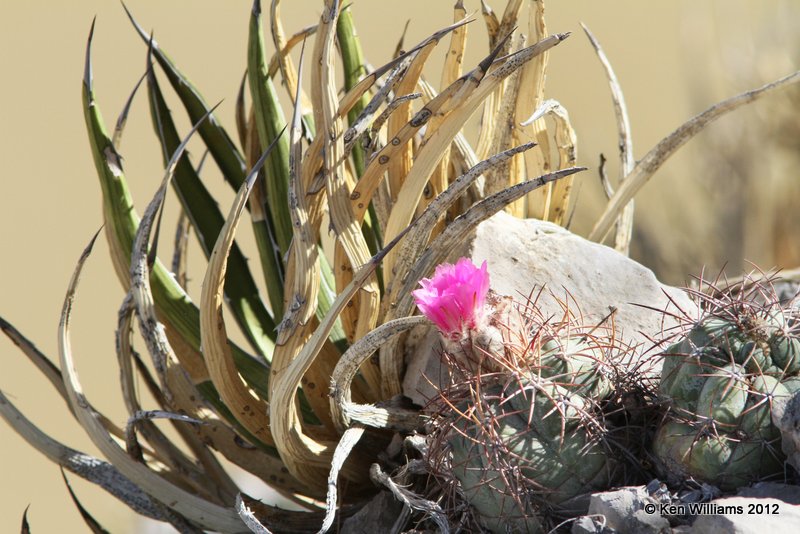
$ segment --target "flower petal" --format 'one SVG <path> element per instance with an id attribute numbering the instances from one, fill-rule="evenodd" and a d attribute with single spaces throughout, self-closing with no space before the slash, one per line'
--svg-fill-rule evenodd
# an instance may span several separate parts
<path id="1" fill-rule="evenodd" d="M 433 277 L 420 280 L 421 288 L 411 292 L 420 311 L 434 323 L 445 336 L 457 339 L 467 330 L 476 328 L 483 317 L 483 309 L 489 287 L 489 279 L 487 261 L 483 262 L 479 269 L 467 258 L 461 258 L 455 265 L 444 263 L 436 267 Z"/>

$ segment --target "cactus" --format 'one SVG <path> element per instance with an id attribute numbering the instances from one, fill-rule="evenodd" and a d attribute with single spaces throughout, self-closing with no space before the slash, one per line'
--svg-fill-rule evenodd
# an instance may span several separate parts
<path id="1" fill-rule="evenodd" d="M 528 312 L 513 320 L 516 309 L 509 309 L 509 299 L 489 294 L 485 319 L 465 339 L 455 340 L 448 330 L 442 332 L 454 381 L 452 387 L 441 392 L 443 410 L 437 414 L 428 461 L 440 480 L 454 485 L 463 499 L 468 502 L 479 525 L 494 532 L 545 532 L 550 521 L 558 517 L 571 517 L 586 512 L 588 494 L 595 490 L 607 488 L 614 479 L 616 459 L 604 437 L 608 434 L 601 406 L 613 391 L 606 371 L 615 352 L 609 338 L 579 327 L 569 320 L 557 325 L 536 324 Z M 423 282 L 428 286 L 438 281 L 434 279 Z M 419 306 L 427 313 L 430 306 Z"/>
<path id="2" fill-rule="evenodd" d="M 800 338 L 796 324 L 796 311 L 782 306 L 770 286 L 762 284 L 746 290 L 744 284 L 720 291 L 712 298 L 701 294 L 705 308 L 701 319 L 686 325 L 682 335 L 666 350 L 659 391 L 669 410 L 654 439 L 654 452 L 665 475 L 673 481 L 692 477 L 725 490 L 731 490 L 758 480 L 782 476 L 784 456 L 780 449 L 780 434 L 770 418 L 774 399 L 800 391 Z"/>

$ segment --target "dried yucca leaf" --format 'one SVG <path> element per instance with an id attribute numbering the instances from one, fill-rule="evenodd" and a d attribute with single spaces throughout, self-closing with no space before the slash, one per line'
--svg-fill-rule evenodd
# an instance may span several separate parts
<path id="1" fill-rule="evenodd" d="M 566 39 L 567 34 L 557 34 L 506 57 L 499 66 L 484 76 L 480 74 L 488 70 L 489 64 L 482 65 L 462 78 L 461 94 L 453 98 L 458 102 L 458 106 L 450 110 L 436 128 L 431 128 L 424 145 L 420 147 L 413 166 L 398 197 L 396 208 L 392 210 L 385 232 L 385 239 L 390 240 L 409 224 L 426 182 L 445 147 L 449 145 L 468 118 L 473 114 L 488 95 L 494 91 L 505 78 L 532 58 Z M 395 263 L 396 256 L 390 253 L 384 267 L 387 277 L 402 276 L 403 273 L 394 273 L 392 269 Z M 424 108 L 417 115 L 423 123 L 436 111 Z M 498 51 L 494 51 L 484 62 L 491 63 Z"/>
<path id="2" fill-rule="evenodd" d="M 289 204 L 293 235 L 289 258 L 290 274 L 285 290 L 285 297 L 291 306 L 280 327 L 279 338 L 281 342 L 280 359 L 296 352 L 311 331 L 330 309 L 335 293 L 331 288 L 320 282 L 318 274 L 324 273 L 321 280 L 325 283 L 331 274 L 326 260 L 319 247 L 319 213 L 314 214 L 314 220 L 309 219 L 309 206 L 303 185 L 300 180 L 302 153 L 300 106 L 295 106 L 289 135 L 290 153 L 289 165 L 290 171 Z M 333 427 L 324 393 L 324 386 L 340 354 L 330 341 L 325 341 L 317 357 L 306 373 L 303 387 L 304 393 L 317 419 L 321 421 L 325 428 L 316 429 L 322 433 L 332 432 Z M 315 303 L 318 299 L 320 304 L 316 308 L 316 318 L 313 313 Z M 331 329 L 342 328 L 338 320 Z M 304 54 L 301 54 L 300 66 L 302 70 Z M 305 333 L 301 336 L 296 333 L 298 328 Z"/>
<path id="3" fill-rule="evenodd" d="M 512 73 L 505 82 L 505 88 L 494 116 L 494 121 L 497 125 L 495 135 L 492 136 L 488 154 L 497 154 L 510 148 L 515 145 L 518 138 L 517 129 L 516 111 L 520 88 L 521 76 L 525 67 Z M 485 195 L 491 195 L 523 180 L 523 168 L 518 158 L 512 158 L 499 165 L 493 167 L 486 172 L 485 179 Z M 505 208 L 513 215 L 518 217 L 523 215 L 521 200 Z M 525 47 L 525 38 L 521 35 L 517 50 Z"/>
<path id="4" fill-rule="evenodd" d="M 229 255 L 238 223 L 248 197 L 261 168 L 277 143 L 277 138 L 267 149 L 247 177 L 235 199 L 229 215 L 212 252 L 204 281 L 200 307 L 201 337 L 204 350 L 204 358 L 212 380 L 226 406 L 235 414 L 238 421 L 250 432 L 261 441 L 271 445 L 273 440 L 270 434 L 266 400 L 258 397 L 251 392 L 239 376 L 227 338 L 222 312 L 224 279 Z"/>
<path id="5" fill-rule="evenodd" d="M 534 147 L 533 142 L 498 154 L 476 165 L 452 182 L 446 190 L 432 201 L 421 215 L 416 219 L 414 227 L 399 247 L 398 261 L 396 268 L 398 272 L 407 273 L 418 259 L 423 250 L 427 247 L 432 234 L 433 225 L 477 179 L 489 169 L 499 165 L 516 155 Z M 383 305 L 384 320 L 388 308 L 399 299 L 401 289 L 404 285 L 404 278 L 396 276 L 386 288 Z"/>
<path id="6" fill-rule="evenodd" d="M 148 274 L 150 262 L 146 250 L 153 221 L 162 206 L 166 189 L 189 137 L 179 147 L 167 166 L 167 172 L 161 186 L 147 209 L 137 232 L 132 260 L 131 275 L 132 293 L 136 301 L 142 334 L 154 359 L 154 364 L 162 383 L 162 392 L 171 404 L 170 408 L 187 413 L 196 419 L 206 420 L 203 407 L 199 403 L 199 395 L 193 384 L 189 383 L 184 369 L 178 363 L 163 326 L 155 315 Z M 236 368 L 230 369 L 233 364 L 230 350 L 225 342 L 227 361 L 217 359 L 215 340 L 205 339 L 210 330 L 206 328 L 202 330 L 206 360 L 213 387 L 225 388 L 221 392 L 208 395 L 217 409 L 237 425 L 240 432 L 255 445 L 269 453 L 269 434 L 266 430 L 268 423 L 259 426 L 246 417 L 251 412 L 258 422 L 266 418 L 266 410 L 249 412 L 246 408 L 231 401 L 230 387 L 237 385 L 240 378 Z M 266 457 L 259 459 L 260 466 L 254 471 L 277 483 L 277 487 L 291 487 L 293 482 L 283 475 L 280 464 L 274 459 Z M 248 177 L 247 185 L 252 185 L 252 181 L 262 166 L 269 152 L 268 150 Z M 225 226 L 217 243 L 227 240 L 228 247 L 233 234 Z M 216 444 L 232 433 L 228 431 L 220 433 L 210 442 Z M 196 449 L 203 447 L 189 436 L 187 442 Z M 221 449 L 226 456 L 230 454 L 230 444 L 222 444 Z M 228 383 L 217 378 L 224 376 L 235 376 Z M 215 424 L 209 431 L 212 435 L 221 429 Z M 211 462 L 210 469 L 219 475 L 217 465 Z M 209 272 L 216 268 L 214 263 L 215 255 L 213 254 Z M 263 379 L 267 369 L 262 367 L 260 373 Z M 204 289 L 212 285 L 207 279 Z M 186 354 L 187 350 L 180 350 L 179 354 Z M 176 469 L 175 473 L 184 473 Z M 241 393 L 247 398 L 248 393 Z M 233 400 L 241 400 L 240 396 Z"/>
<path id="7" fill-rule="evenodd" d="M 171 510 L 190 521 L 221 531 L 234 531 L 241 525 L 238 516 L 230 509 L 213 504 L 186 491 L 167 481 L 144 465 L 130 458 L 123 448 L 108 434 L 84 394 L 76 373 L 72 353 L 69 332 L 72 307 L 82 267 L 89 255 L 94 242 L 94 238 L 81 257 L 69 285 L 62 312 L 59 328 L 59 344 L 60 362 L 69 399 L 79 421 L 93 442 L 120 472 L 158 501 L 162 503 L 168 503 Z"/>
<path id="8" fill-rule="evenodd" d="M 121 335 L 118 331 L 118 359 L 122 384 L 123 397 L 130 416 L 125 433 L 126 450 L 131 457 L 143 463 L 146 462 L 141 445 L 133 432 L 136 427 L 153 450 L 149 455 L 155 460 L 165 465 L 170 471 L 181 474 L 181 479 L 192 482 L 191 487 L 206 498 L 215 497 L 204 488 L 209 483 L 201 469 L 161 432 L 149 418 L 143 418 L 140 414 L 147 413 L 140 405 L 136 396 L 131 362 L 132 352 L 130 337 L 131 329 L 130 325 L 133 315 L 133 303 L 129 293 L 120 312 L 120 327 L 129 335 Z M 175 427 L 184 438 L 196 439 L 192 433 L 182 433 L 181 430 L 186 430 L 186 425 L 176 423 Z M 165 397 L 159 389 L 159 398 L 167 404 Z M 170 406 L 173 410 L 175 405 L 174 399 Z M 234 487 L 228 478 L 231 485 L 226 488 Z M 227 487 L 222 485 L 220 490 Z M 180 483 L 173 478 L 173 482 Z M 170 394 L 170 399 L 175 398 Z"/>
<path id="9" fill-rule="evenodd" d="M 410 58 L 415 58 L 418 52 L 423 51 L 433 42 L 437 42 L 455 28 L 468 22 L 462 21 L 436 32 L 413 48 L 365 76 L 340 99 L 337 114 L 339 118 L 346 116 L 377 81 L 382 76 Z M 321 187 L 318 178 L 322 173 L 322 149 L 323 137 L 317 134 L 312 143 L 307 150 L 302 169 L 303 183 L 309 184 L 309 192 L 316 193 Z M 380 169 L 368 167 L 360 179 L 359 184 L 364 181 L 370 172 L 374 173 Z M 367 202 L 362 208 L 367 210 Z M 395 93 L 402 95 L 396 88 Z M 403 146 L 398 141 L 397 146 Z M 371 180 L 378 180 L 372 176 Z"/>
<path id="10" fill-rule="evenodd" d="M 582 23 L 581 25 L 595 51 L 608 79 L 617 124 L 620 154 L 620 161 L 619 182 L 622 183 L 632 171 L 635 165 L 630 122 L 623 93 L 609 60 L 599 42 L 586 25 Z M 634 209 L 634 202 L 632 198 L 625 207 L 617 221 L 617 226 L 614 245 L 616 250 L 628 255 L 632 233 Z"/>
<path id="11" fill-rule="evenodd" d="M 295 170 L 294 185 L 301 192 L 293 191 L 294 209 L 292 215 L 294 221 L 300 223 L 300 227 L 295 227 L 299 239 L 293 242 L 291 258 L 293 264 L 307 265 L 305 269 L 291 268 L 285 289 L 291 307 L 282 323 L 274 358 L 275 372 L 270 382 L 270 419 L 277 448 L 289 471 L 302 481 L 317 489 L 333 450 L 334 444 L 304 428 L 297 410 L 297 391 L 304 376 L 319 355 L 336 318 L 341 311 L 335 304 L 340 301 L 341 293 L 319 328 L 312 320 L 312 309 L 317 293 L 317 245 L 313 235 L 308 236 L 309 226 L 303 225 L 302 219 L 308 209 L 298 209 L 308 199 L 303 188 L 307 183 L 297 176 L 299 141 L 296 137 L 298 112 L 296 108 L 292 126 L 294 153 L 291 167 Z M 338 1 L 326 4 L 319 25 L 313 59 L 321 65 L 312 82 L 315 123 L 318 127 L 318 138 L 322 138 L 323 162 L 336 162 L 343 147 L 341 136 L 341 120 L 337 116 L 336 109 L 338 105 L 332 80 L 333 44 L 338 7 Z M 349 252 L 358 249 L 358 238 L 363 243 L 360 227 L 350 227 L 345 236 L 342 232 L 352 221 L 352 215 L 342 210 L 342 196 L 332 184 L 339 188 L 346 187 L 339 169 L 326 167 L 322 171 L 328 175 L 326 182 L 326 195 L 331 211 L 331 221 L 337 236 L 350 245 Z M 317 229 L 319 224 L 313 224 L 309 227 Z M 311 215 L 312 220 L 319 215 Z"/>
<path id="12" fill-rule="evenodd" d="M 172 410 L 187 414 L 203 423 L 199 426 L 190 429 L 185 425 L 177 425 L 176 429 L 184 440 L 208 477 L 213 481 L 212 486 L 219 492 L 235 495 L 237 489 L 208 446 L 219 452 L 229 461 L 263 480 L 288 499 L 295 500 L 291 493 L 301 493 L 305 490 L 293 479 L 287 475 L 276 453 L 271 454 L 263 449 L 244 443 L 237 433 L 206 406 L 198 389 L 205 386 L 200 383 L 197 388 L 177 366 L 169 366 L 165 380 L 172 395 L 171 403 L 164 398 L 164 394 L 152 378 L 145 374 L 143 377 L 150 393 L 162 407 L 168 407 Z M 129 362 L 125 359 L 135 355 L 130 349 L 129 315 L 125 313 L 120 316 L 121 323 L 118 329 L 118 357 L 121 369 L 123 396 L 131 414 L 138 408 L 138 401 L 132 403 L 128 396 L 135 396 Z M 233 418 L 229 411 L 222 412 L 232 420 Z M 137 360 L 137 368 L 142 369 L 141 362 Z M 239 433 L 248 435 L 242 428 Z"/>
<path id="13" fill-rule="evenodd" d="M 312 100 L 314 104 L 315 121 L 323 138 L 323 154 L 326 198 L 328 203 L 330 223 L 336 242 L 333 264 L 337 290 L 341 290 L 349 282 L 351 266 L 365 265 L 371 255 L 358 220 L 353 215 L 350 202 L 350 194 L 355 184 L 350 180 L 343 164 L 344 147 L 342 135 L 343 129 L 342 119 L 338 117 L 337 110 L 339 104 L 334 73 L 335 57 L 334 44 L 336 28 L 340 7 L 337 1 L 326 2 L 320 23 L 313 55 L 315 64 L 320 66 L 312 70 Z M 348 338 L 358 339 L 374 327 L 378 316 L 380 294 L 377 280 L 373 275 L 358 292 L 351 309 L 342 315 L 343 327 Z M 373 374 L 365 376 L 372 387 L 377 387 L 377 377 Z"/>
<path id="14" fill-rule="evenodd" d="M 391 338 L 416 326 L 429 323 L 425 317 L 413 316 L 396 319 L 386 322 L 373 330 L 350 347 L 342 356 L 331 376 L 330 385 L 330 406 L 333 419 L 339 431 L 343 432 L 354 423 L 379 428 L 408 431 L 416 429 L 421 421 L 418 411 L 380 407 L 353 403 L 351 385 L 361 366 L 385 343 Z"/>
<path id="15" fill-rule="evenodd" d="M 446 54 L 439 88 L 446 89 L 462 75 L 463 58 L 466 48 L 468 26 L 466 25 L 455 29 L 451 35 L 449 47 Z M 439 163 L 432 173 L 428 185 L 423 192 L 423 198 L 417 208 L 417 214 L 421 213 L 430 201 L 446 189 L 450 179 L 451 147 L 447 146 L 444 150 Z M 462 0 L 458 0 L 454 6 L 454 21 L 463 20 L 467 15 Z"/>
<path id="16" fill-rule="evenodd" d="M 550 151 L 550 140 L 544 118 L 525 126 L 519 125 L 522 119 L 531 116 L 541 105 L 544 100 L 545 81 L 549 55 L 547 51 L 535 58 L 524 67 L 521 75 L 519 95 L 517 102 L 516 117 L 517 126 L 516 131 L 518 142 L 538 142 L 539 148 L 524 155 L 525 171 L 527 175 L 538 175 L 549 172 L 553 169 Z M 546 220 L 551 210 L 552 185 L 548 185 L 536 190 L 526 198 L 525 212 L 526 216 Z M 548 35 L 545 19 L 545 0 L 535 0 L 531 5 L 528 18 L 528 32 L 534 42 L 540 40 Z"/>
<path id="17" fill-rule="evenodd" d="M 0 317 L 0 328 L 6 335 L 38 369 L 48 380 L 64 401 L 74 417 L 75 415 L 69 402 L 66 390 L 61 372 L 58 368 L 47 356 L 37 349 L 35 345 L 12 325 Z M 115 424 L 104 415 L 98 412 L 98 416 L 109 433 L 122 440 L 124 434 L 123 430 Z"/>
<path id="18" fill-rule="evenodd" d="M 412 226 L 398 236 L 376 255 L 354 272 L 353 279 L 337 296 L 326 316 L 310 335 L 311 327 L 304 324 L 302 331 L 297 332 L 291 337 L 303 339 L 294 358 L 287 360 L 286 367 L 278 365 L 278 355 L 283 347 L 280 340 L 276 349 L 275 366 L 282 371 L 274 374 L 271 381 L 270 414 L 273 435 L 282 458 L 290 472 L 313 488 L 318 488 L 325 477 L 319 478 L 320 473 L 326 473 L 336 445 L 334 441 L 316 439 L 307 434 L 298 416 L 295 398 L 303 377 L 321 351 L 338 316 L 359 288 L 366 282 L 383 259 Z M 351 466 L 343 472 L 350 480 L 363 481 L 365 472 Z"/>
<path id="19" fill-rule="evenodd" d="M 707 125 L 718 118 L 775 90 L 790 84 L 800 81 L 800 70 L 753 90 L 747 91 L 716 104 L 686 122 L 664 138 L 643 157 L 638 162 L 625 181 L 617 190 L 591 232 L 589 238 L 596 241 L 602 241 L 607 235 L 615 221 L 620 215 L 627 204 L 648 180 L 673 153 Z"/>
<path id="20" fill-rule="evenodd" d="M 108 534 L 108 531 L 102 527 L 98 521 L 94 518 L 82 504 L 75 493 L 70 483 L 67 478 L 63 468 L 61 468 L 62 479 L 63 479 L 72 500 L 79 512 L 82 518 L 93 534 Z"/>
<path id="21" fill-rule="evenodd" d="M 411 168 L 413 157 L 413 149 L 407 139 L 395 143 L 395 139 L 401 139 L 400 132 L 412 118 L 413 111 L 409 103 L 401 103 L 388 119 L 387 126 L 387 137 L 396 148 L 398 152 L 396 156 L 384 162 L 386 166 L 388 184 L 393 203 L 396 203 L 404 181 Z M 469 22 L 469 20 L 463 19 L 436 33 L 418 46 L 413 60 L 396 89 L 396 94 L 401 95 L 413 93 L 422 73 L 423 68 L 431 53 L 445 35 Z"/>
<path id="22" fill-rule="evenodd" d="M 494 48 L 499 31 L 499 26 L 500 24 L 498 19 L 494 12 L 485 0 L 481 0 L 481 10 L 487 30 L 487 32 L 489 39 L 489 46 Z"/>
<path id="23" fill-rule="evenodd" d="M 241 494 L 236 496 L 235 507 L 239 516 L 251 532 L 255 534 L 271 534 L 271 531 L 260 522 L 253 512 L 244 501 Z"/>
<path id="24" fill-rule="evenodd" d="M 577 137 L 571 125 L 567 110 L 557 101 L 551 99 L 545 101 L 528 120 L 521 123 L 524 127 L 535 123 L 546 115 L 551 116 L 555 125 L 554 138 L 559 159 L 557 168 L 561 169 L 575 166 L 577 162 Z M 566 214 L 569 204 L 572 182 L 572 178 L 568 177 L 551 185 L 550 194 L 548 220 L 563 226 L 566 221 Z"/>
<path id="25" fill-rule="evenodd" d="M 337 21 L 337 36 L 344 74 L 344 88 L 347 92 L 357 85 L 360 79 L 367 75 L 367 71 L 360 42 L 357 35 L 353 21 L 352 12 L 348 5 L 342 10 Z M 354 146 L 352 151 L 355 174 L 359 177 L 363 174 L 365 166 L 365 155 L 362 146 Z M 367 104 L 367 96 L 365 93 L 348 113 L 348 121 L 351 128 Z"/>
<path id="26" fill-rule="evenodd" d="M 308 98 L 300 85 L 298 74 L 291 57 L 288 53 L 283 53 L 283 50 L 291 50 L 290 45 L 298 43 L 310 35 L 311 31 L 302 31 L 287 41 L 280 15 L 280 0 L 272 0 L 270 7 L 270 26 L 273 43 L 277 52 L 274 56 L 277 60 L 281 75 L 282 83 L 285 87 L 294 106 L 299 104 L 305 119 L 307 112 L 311 106 Z M 314 130 L 310 115 L 304 124 L 307 130 Z M 254 4 L 254 12 L 260 2 L 256 0 Z M 299 35 L 303 35 L 302 39 Z"/>
<path id="27" fill-rule="evenodd" d="M 270 77 L 274 77 L 279 72 L 281 63 L 284 61 L 284 57 L 289 55 L 289 54 L 294 48 L 294 47 L 303 42 L 309 37 L 315 34 L 317 29 L 317 25 L 312 25 L 301 29 L 296 32 L 287 39 L 285 41 L 279 52 L 276 52 L 270 60 L 268 71 Z"/>
<path id="28" fill-rule="evenodd" d="M 262 533 L 271 531 L 289 534 L 304 534 L 316 532 L 323 520 L 323 512 L 317 511 L 306 511 L 302 512 L 285 510 L 269 506 L 243 493 L 236 498 L 235 508 L 253 533 Z M 358 510 L 358 506 L 344 505 L 339 508 L 339 518 L 343 520 L 353 515 Z"/>
<path id="29" fill-rule="evenodd" d="M 208 416 L 199 401 L 199 395 L 194 385 L 188 381 L 183 366 L 179 365 L 175 354 L 187 355 L 186 347 L 176 353 L 172 349 L 164 327 L 155 315 L 148 273 L 150 262 L 146 252 L 153 220 L 161 208 L 167 187 L 189 137 L 179 147 L 167 166 L 167 172 L 161 186 L 147 209 L 137 232 L 132 259 L 131 278 L 132 293 L 135 298 L 143 336 L 154 359 L 154 364 L 162 383 L 163 393 L 171 404 L 170 408 L 187 413 L 194 418 L 206 421 Z M 269 453 L 269 434 L 258 430 L 267 429 L 267 424 L 255 425 L 247 417 L 248 409 L 231 401 L 229 389 L 224 389 L 224 393 L 215 391 L 209 395 L 215 407 L 237 425 L 240 432 L 256 446 Z M 205 361 L 197 365 L 208 365 L 208 372 L 212 380 L 210 384 L 213 390 L 215 386 L 228 388 L 240 380 L 237 368 L 228 368 L 233 365 L 231 352 L 226 341 L 223 346 L 227 349 L 228 362 L 215 359 L 215 341 L 205 339 L 209 329 L 203 329 L 202 334 L 205 348 Z M 292 488 L 293 482 L 283 475 L 280 463 L 266 456 L 258 460 L 259 466 L 252 471 L 273 482 L 279 488 Z M 236 442 L 222 443 L 224 439 L 232 437 L 232 431 L 220 427 L 211 417 L 212 425 L 205 437 L 217 436 L 209 440 L 236 463 L 241 465 L 243 461 L 230 447 Z M 199 458 L 204 458 L 203 445 L 187 435 L 187 442 L 200 453 Z M 264 163 L 267 151 L 248 177 L 250 185 Z M 246 377 L 259 375 L 263 381 L 267 370 L 262 364 L 259 371 L 242 374 Z M 232 234 L 226 225 L 221 233 L 219 241 L 232 240 Z M 205 462 L 209 469 L 219 477 L 219 468 L 214 462 Z M 266 408 L 252 412 L 258 421 L 266 416 Z M 236 377 L 229 382 L 219 381 L 219 375 Z M 209 273 L 215 268 L 213 254 Z M 234 490 L 228 482 L 229 493 Z M 207 280 L 204 289 L 211 286 Z"/>
<path id="30" fill-rule="evenodd" d="M 135 379 L 132 362 L 136 357 L 138 366 L 148 390 L 162 408 L 168 407 L 174 411 L 182 413 L 202 416 L 203 412 L 195 403 L 186 401 L 191 398 L 199 398 L 200 394 L 189 382 L 178 375 L 176 380 L 169 377 L 175 373 L 169 373 L 165 380 L 172 395 L 168 399 L 135 355 L 132 346 L 132 321 L 134 312 L 132 295 L 128 292 L 118 315 L 117 344 L 117 357 L 120 370 L 121 388 L 126 407 L 130 416 L 142 411 L 135 389 Z M 175 428 L 196 458 L 202 468 L 202 473 L 195 473 L 198 478 L 203 475 L 208 476 L 215 493 L 231 496 L 236 494 L 236 486 L 202 440 L 203 432 L 197 432 L 182 424 L 175 424 Z M 194 473 L 197 469 L 194 462 L 168 441 L 156 426 L 148 421 L 142 421 L 140 430 L 166 464 L 176 471 L 184 473 Z M 205 426 L 208 422 L 194 419 Z M 214 443 L 215 439 L 206 440 L 206 443 Z"/>
<path id="31" fill-rule="evenodd" d="M 355 425 L 346 429 L 343 433 L 334 452 L 331 462 L 331 466 L 327 481 L 328 490 L 326 500 L 326 513 L 318 534 L 324 534 L 332 527 L 338 502 L 337 493 L 338 488 L 337 481 L 339 473 L 344 463 L 366 430 L 361 425 Z"/>
<path id="32" fill-rule="evenodd" d="M 124 105 L 117 119 L 112 137 L 112 144 L 116 150 L 120 149 L 122 137 L 129 113 L 136 93 L 142 82 L 146 79 L 147 73 L 145 73 L 136 83 Z"/>
<path id="33" fill-rule="evenodd" d="M 50 437 L 24 416 L 8 398 L 0 390 L 0 414 L 17 434 L 31 446 L 56 464 L 88 481 L 97 485 L 121 501 L 137 513 L 156 520 L 164 520 L 162 511 L 147 493 L 125 476 L 112 464 L 68 447 Z"/>

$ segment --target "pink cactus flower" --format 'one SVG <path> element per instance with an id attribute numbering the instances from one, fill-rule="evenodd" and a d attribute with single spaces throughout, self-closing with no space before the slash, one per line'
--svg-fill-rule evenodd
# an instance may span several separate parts
<path id="1" fill-rule="evenodd" d="M 454 265 L 445 263 L 437 266 L 433 278 L 420 280 L 421 288 L 411 292 L 420 311 L 434 323 L 445 337 L 454 341 L 461 339 L 467 331 L 476 329 L 483 320 L 486 297 L 489 287 L 489 277 L 485 260 L 479 269 L 467 258 L 462 258 Z"/>

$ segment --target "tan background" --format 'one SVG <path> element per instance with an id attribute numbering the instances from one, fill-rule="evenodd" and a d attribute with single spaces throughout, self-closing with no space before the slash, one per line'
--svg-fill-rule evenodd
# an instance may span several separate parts
<path id="1" fill-rule="evenodd" d="M 117 2 L 105 0 L 61 2 L 4 1 L 0 9 L 0 245 L 0 313 L 56 359 L 56 331 L 64 289 L 79 253 L 101 222 L 100 193 L 85 134 L 79 94 L 85 40 L 92 17 L 98 15 L 94 59 L 95 86 L 109 127 L 145 66 L 145 50 Z M 597 212 L 596 164 L 600 151 L 616 160 L 616 134 L 606 81 L 578 23 L 584 20 L 602 42 L 616 69 L 630 108 L 637 157 L 641 157 L 659 138 L 712 103 L 797 68 L 787 50 L 796 49 L 797 16 L 790 1 L 682 1 L 663 2 L 577 0 L 547 3 L 549 31 L 573 31 L 573 36 L 552 52 L 547 96 L 560 100 L 569 110 L 579 137 L 580 162 L 593 168 L 586 174 L 575 229 L 584 234 Z M 731 179 L 770 184 L 798 175 L 791 167 L 778 168 L 764 145 L 781 142 L 763 133 L 778 128 L 775 112 L 797 117 L 786 94 L 722 120 L 667 165 L 639 199 L 637 217 L 640 241 L 633 254 L 676 284 L 705 264 L 716 268 L 729 260 L 738 269 L 744 256 L 767 268 L 780 261 L 788 268 L 799 262 L 787 240 L 780 258 L 768 232 L 786 216 L 772 202 L 797 207 L 796 189 L 755 195 L 730 220 L 769 220 L 768 226 L 745 225 L 727 230 L 713 215 L 731 200 L 713 179 L 720 151 L 740 146 L 747 157 L 743 165 L 728 162 Z M 173 0 L 169 2 L 129 0 L 129 6 L 145 28 L 154 28 L 158 40 L 211 103 L 224 99 L 219 115 L 232 131 L 234 97 L 244 69 L 246 33 L 250 6 L 248 1 Z M 113 346 L 116 311 L 123 296 L 112 272 L 105 243 L 100 244 L 86 269 L 75 312 L 73 342 L 82 379 L 89 398 L 119 424 L 124 422 Z M 26 505 L 34 532 L 86 532 L 55 467 L 0 422 L 0 532 L 17 532 Z M 406 43 L 415 42 L 451 21 L 450 0 L 360 1 L 353 3 L 356 21 L 369 60 L 377 66 L 387 59 L 407 18 L 413 18 Z M 0 388 L 34 420 L 55 437 L 80 450 L 96 453 L 52 390 L 6 338 L 0 339 Z M 122 147 L 135 199 L 141 210 L 162 176 L 160 154 L 151 131 L 145 93 L 137 96 Z M 104 526 L 114 532 L 136 532 L 130 512 L 105 493 L 72 476 L 78 494 Z M 287 1 L 285 25 L 288 31 L 316 22 L 321 1 Z M 469 65 L 474 65 L 487 46 L 481 20 L 471 25 Z M 225 212 L 232 197 L 212 168 L 205 177 L 219 194 Z M 195 295 L 201 278 L 201 260 L 195 251 L 189 270 Z M 709 148 L 712 139 L 724 139 L 725 147 Z M 739 201 L 752 191 L 737 186 Z M 464 1 L 470 11 L 480 7 L 476 0 Z M 176 105 L 172 108 L 185 126 L 185 120 Z M 499 0 L 491 3 L 501 13 Z"/>

